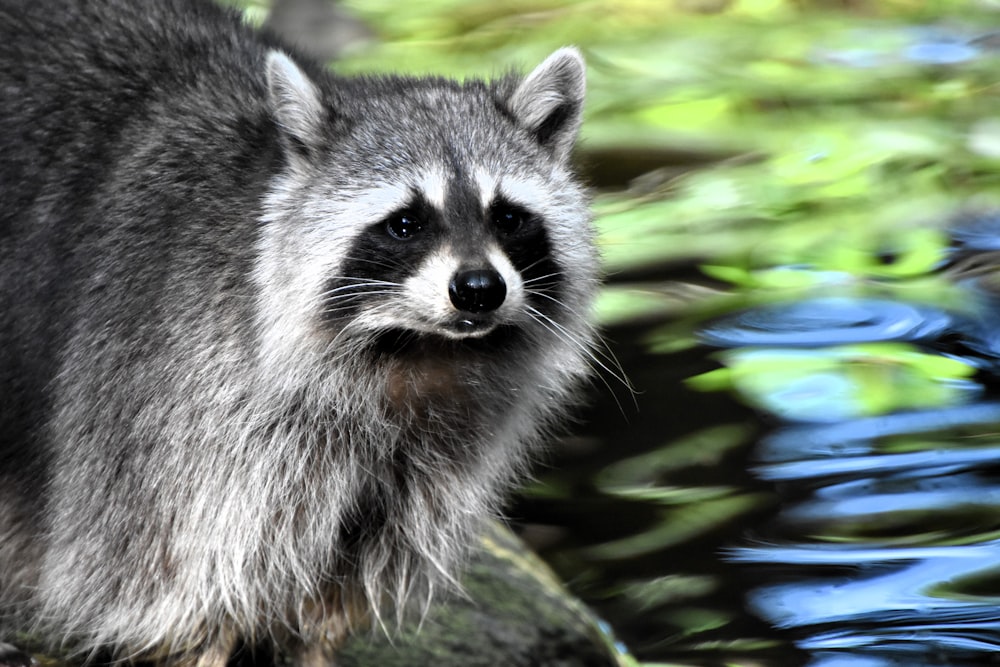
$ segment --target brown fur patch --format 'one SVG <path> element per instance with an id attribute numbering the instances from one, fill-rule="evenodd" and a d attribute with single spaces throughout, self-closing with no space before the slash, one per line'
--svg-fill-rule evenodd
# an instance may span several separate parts
<path id="1" fill-rule="evenodd" d="M 467 385 L 457 367 L 455 360 L 429 356 L 420 356 L 391 361 L 386 377 L 385 391 L 391 407 L 403 413 L 409 412 L 415 416 L 426 416 L 432 404 L 459 404 L 468 396 Z"/>

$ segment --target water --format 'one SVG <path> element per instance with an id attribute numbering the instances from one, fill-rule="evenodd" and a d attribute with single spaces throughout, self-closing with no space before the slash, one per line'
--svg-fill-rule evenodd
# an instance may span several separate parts
<path id="1" fill-rule="evenodd" d="M 874 667 L 1000 664 L 1000 325 L 1000 304 L 986 280 L 1000 234 L 1000 217 L 980 216 L 951 227 L 952 245 L 933 273 L 946 276 L 956 289 L 951 303 L 825 289 L 791 300 L 741 308 L 693 325 L 700 345 L 675 354 L 649 353 L 651 325 L 613 330 L 623 366 L 637 388 L 634 408 L 620 386 L 604 391 L 587 417 L 595 432 L 570 444 L 546 479 L 558 492 L 538 490 L 515 509 L 530 524 L 526 533 L 577 591 L 603 614 L 638 658 L 690 665 L 736 664 Z"/>
<path id="2" fill-rule="evenodd" d="M 765 526 L 757 544 L 748 543 L 728 553 L 732 561 L 766 565 L 773 573 L 747 592 L 748 610 L 778 628 L 791 629 L 795 645 L 809 652 L 811 665 L 909 665 L 987 664 L 1000 661 L 1000 439 L 1000 400 L 987 388 L 997 380 L 996 309 L 989 296 L 970 284 L 966 303 L 984 303 L 980 310 L 970 314 L 893 302 L 818 299 L 781 307 L 750 311 L 707 327 L 702 335 L 717 344 L 764 347 L 801 345 L 819 351 L 850 341 L 910 341 L 922 352 L 958 362 L 977 372 L 967 379 L 935 378 L 952 389 L 928 406 L 870 416 L 858 414 L 856 397 L 865 388 L 805 377 L 801 391 L 794 387 L 771 397 L 774 413 L 782 413 L 784 420 L 753 446 L 755 476 L 775 483 L 781 494 L 780 509 Z M 994 220 L 983 220 L 956 231 L 957 255 L 991 251 L 1000 235 Z M 811 392 L 809 379 L 821 380 Z"/>

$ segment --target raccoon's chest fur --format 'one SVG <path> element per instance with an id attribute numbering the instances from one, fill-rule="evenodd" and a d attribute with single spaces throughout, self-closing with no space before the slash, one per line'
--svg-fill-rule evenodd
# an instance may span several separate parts
<path id="1" fill-rule="evenodd" d="M 593 339 L 589 311 L 596 286 L 596 262 L 585 195 L 568 166 L 583 101 L 583 62 L 573 49 L 559 50 L 529 75 L 487 82 L 402 77 L 336 78 L 215 6 L 194 0 L 29 3 L 1 0 L 0 5 L 0 334 L 0 389 L 7 402 L 0 416 L 0 643 L 28 630 L 88 651 L 221 665 L 236 640 L 267 637 L 304 644 L 336 642 L 353 623 L 449 582 L 482 517 L 491 516 L 538 441 L 560 417 L 584 375 Z"/>

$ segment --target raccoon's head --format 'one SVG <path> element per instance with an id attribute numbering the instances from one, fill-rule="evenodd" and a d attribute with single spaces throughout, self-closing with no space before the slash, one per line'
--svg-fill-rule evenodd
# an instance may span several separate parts
<path id="1" fill-rule="evenodd" d="M 272 351 L 327 345 L 327 351 L 365 347 L 384 355 L 412 348 L 486 350 L 515 341 L 546 349 L 556 363 L 575 366 L 590 340 L 588 321 L 597 272 L 586 194 L 572 175 L 568 160 L 580 125 L 585 85 L 585 65 L 575 48 L 557 51 L 526 77 L 508 77 L 492 83 L 397 77 L 342 79 L 307 74 L 285 55 L 271 51 L 267 63 L 269 98 L 287 163 L 266 201 L 258 278 L 270 302 L 263 305 Z"/>

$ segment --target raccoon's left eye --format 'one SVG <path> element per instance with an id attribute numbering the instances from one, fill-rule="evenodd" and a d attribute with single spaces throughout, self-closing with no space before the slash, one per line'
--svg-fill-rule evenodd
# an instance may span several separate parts
<path id="1" fill-rule="evenodd" d="M 504 235 L 512 235 L 521 229 L 525 224 L 529 216 L 526 211 L 516 207 L 510 206 L 503 206 L 492 209 L 493 225 Z"/>
<path id="2" fill-rule="evenodd" d="M 385 228 L 389 235 L 398 240 L 409 240 L 424 229 L 424 224 L 420 217 L 409 211 L 402 211 L 388 218 L 385 223 Z"/>

